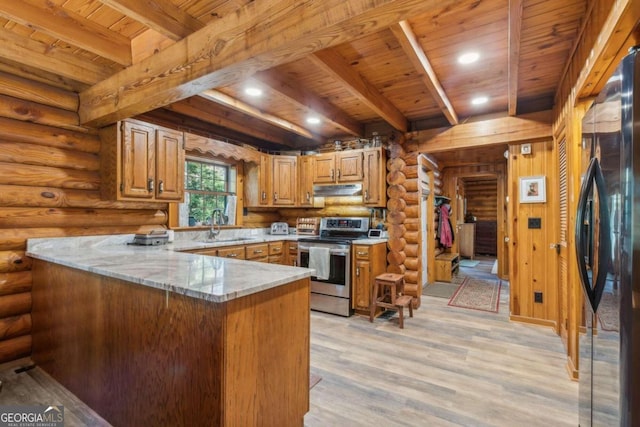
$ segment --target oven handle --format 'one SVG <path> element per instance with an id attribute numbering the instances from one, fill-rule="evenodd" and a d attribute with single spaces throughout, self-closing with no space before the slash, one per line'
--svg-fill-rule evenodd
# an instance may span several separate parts
<path id="1" fill-rule="evenodd" d="M 349 255 L 349 250 L 347 249 L 330 249 L 329 251 L 331 255 L 345 256 L 345 257 Z M 307 246 L 299 245 L 298 248 L 299 252 L 309 252 L 309 246 Z"/>

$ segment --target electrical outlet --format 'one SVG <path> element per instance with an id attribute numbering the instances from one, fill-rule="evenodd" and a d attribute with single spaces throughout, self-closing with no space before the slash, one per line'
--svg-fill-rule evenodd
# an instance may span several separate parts
<path id="1" fill-rule="evenodd" d="M 534 302 L 537 303 L 543 303 L 543 293 L 540 291 L 534 291 Z"/>

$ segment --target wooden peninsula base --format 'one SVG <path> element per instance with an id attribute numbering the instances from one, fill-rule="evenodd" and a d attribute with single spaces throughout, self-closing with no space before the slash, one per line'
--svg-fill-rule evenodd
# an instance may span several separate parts
<path id="1" fill-rule="evenodd" d="M 216 303 L 41 261 L 35 259 L 33 270 L 33 361 L 112 424 L 119 426 L 303 426 L 303 418 L 309 407 L 309 278 L 221 303 Z"/>

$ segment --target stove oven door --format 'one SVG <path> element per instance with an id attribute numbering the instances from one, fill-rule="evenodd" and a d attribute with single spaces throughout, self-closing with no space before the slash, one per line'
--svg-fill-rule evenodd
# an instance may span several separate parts
<path id="1" fill-rule="evenodd" d="M 298 248 L 298 265 L 302 267 L 308 268 L 309 262 L 309 246 L 315 246 L 328 247 L 330 250 L 330 273 L 327 280 L 319 280 L 317 277 L 311 276 L 311 292 L 326 295 L 334 296 L 344 298 L 350 298 L 350 250 L 348 245 L 339 245 L 327 243 L 299 243 Z"/>

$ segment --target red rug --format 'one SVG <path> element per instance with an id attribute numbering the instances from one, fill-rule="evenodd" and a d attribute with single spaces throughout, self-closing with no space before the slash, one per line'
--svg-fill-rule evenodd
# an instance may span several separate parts
<path id="1" fill-rule="evenodd" d="M 501 285 L 501 280 L 491 280 L 466 277 L 449 301 L 448 305 L 456 307 L 478 310 L 497 313 L 499 308 L 499 304 Z"/>

